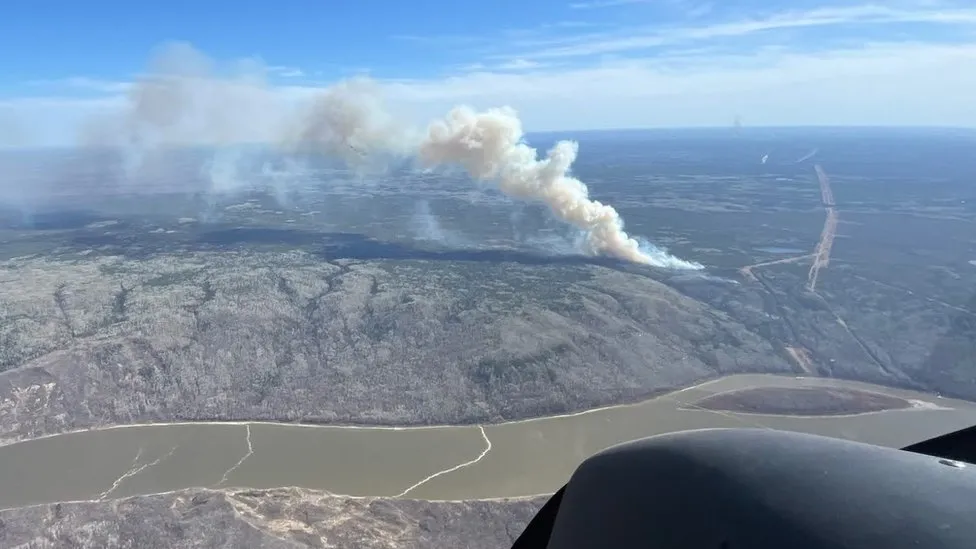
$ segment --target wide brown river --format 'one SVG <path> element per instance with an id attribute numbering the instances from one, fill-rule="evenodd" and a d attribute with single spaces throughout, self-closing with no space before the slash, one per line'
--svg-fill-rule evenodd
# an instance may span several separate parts
<path id="1" fill-rule="evenodd" d="M 190 423 L 139 425 L 75 432 L 0 446 L 0 509 L 47 502 L 121 497 L 202 486 L 263 488 L 298 486 L 352 496 L 397 496 L 428 499 L 468 499 L 522 496 L 552 492 L 566 480 L 581 460 L 611 445 L 669 431 L 713 427 L 756 427 L 796 430 L 898 447 L 976 423 L 976 404 L 860 383 L 820 379 L 736 374 L 636 404 L 610 407 L 574 414 L 491 425 L 402 428 L 303 426 L 268 423 Z M 915 408 L 845 416 L 807 417 L 740 414 L 705 410 L 692 405 L 700 399 L 719 392 L 758 386 L 809 386 L 814 385 L 860 388 L 916 400 Z"/>

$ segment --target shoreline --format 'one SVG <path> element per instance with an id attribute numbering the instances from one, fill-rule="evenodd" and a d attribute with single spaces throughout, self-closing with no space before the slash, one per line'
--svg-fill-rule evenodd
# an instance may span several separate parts
<path id="1" fill-rule="evenodd" d="M 201 493 L 220 494 L 231 497 L 241 493 L 243 498 L 249 493 L 254 497 L 274 497 L 274 495 L 317 498 L 339 498 L 351 501 L 389 501 L 412 500 L 430 502 L 516 501 L 547 497 L 556 489 L 553 484 L 559 478 L 536 482 L 532 467 L 518 473 L 527 483 L 503 490 L 485 489 L 478 484 L 471 489 L 428 490 L 416 498 L 412 491 L 436 478 L 480 462 L 493 450 L 494 443 L 500 443 L 506 440 L 520 444 L 518 434 L 525 435 L 526 425 L 539 421 L 565 419 L 570 421 L 560 423 L 526 427 L 529 434 L 555 426 L 557 434 L 569 428 L 570 438 L 562 441 L 564 445 L 573 444 L 576 436 L 571 434 L 582 425 L 586 426 L 603 425 L 599 415 L 595 423 L 589 419 L 574 421 L 575 418 L 604 412 L 606 421 L 617 419 L 636 419 L 640 423 L 649 418 L 652 424 L 655 417 L 670 422 L 644 429 L 624 429 L 623 435 L 604 440 L 598 435 L 595 443 L 589 445 L 592 452 L 627 441 L 683 429 L 691 429 L 746 426 L 765 429 L 793 428 L 806 433 L 806 428 L 798 424 L 789 424 L 790 419 L 820 419 L 829 427 L 829 422 L 840 421 L 839 425 L 844 426 L 844 418 L 863 416 L 880 416 L 899 411 L 939 411 L 951 418 L 950 423 L 958 423 L 961 418 L 967 425 L 972 422 L 971 416 L 976 413 L 976 404 L 967 407 L 965 401 L 936 402 L 936 396 L 920 394 L 916 391 L 899 390 L 851 380 L 768 374 L 735 374 L 707 380 L 636 402 L 604 406 L 572 413 L 524 419 L 494 424 L 407 426 L 358 426 L 284 423 L 273 421 L 194 421 L 138 423 L 104 426 L 53 434 L 6 443 L 0 446 L 16 446 L 31 442 L 74 434 L 83 434 L 95 431 L 110 431 L 138 427 L 190 427 L 200 425 L 245 427 L 247 431 L 247 452 L 239 461 L 224 472 L 220 482 L 213 484 L 208 480 L 211 475 L 207 472 L 206 479 L 197 475 L 183 479 L 185 485 L 175 489 L 165 489 L 173 486 L 172 479 L 152 480 L 144 488 L 149 489 L 144 492 L 138 491 L 128 496 L 105 499 L 106 491 L 93 498 L 87 487 L 81 493 L 74 489 L 65 492 L 60 489 L 39 497 L 18 497 L 5 499 L 3 503 L 10 506 L 1 507 L 0 511 L 60 503 L 78 503 L 89 504 L 98 502 L 124 500 L 136 497 L 197 492 Z M 416 443 L 418 437 L 433 437 L 438 440 L 446 436 L 449 441 L 466 439 L 476 428 L 485 445 L 479 453 L 462 451 L 456 465 L 453 459 L 447 465 L 454 465 L 431 473 L 430 467 L 420 467 L 418 474 L 391 473 L 400 467 L 392 464 L 390 480 L 397 487 L 388 491 L 385 487 L 387 483 L 379 487 L 371 485 L 365 489 L 357 483 L 342 482 L 335 484 L 336 479 L 309 484 L 304 476 L 274 476 L 270 482 L 264 481 L 256 483 L 267 487 L 259 488 L 249 485 L 255 480 L 247 475 L 239 481 L 225 484 L 226 477 L 254 452 L 251 440 L 251 425 L 268 425 L 268 434 L 275 434 L 299 441 L 336 437 L 349 436 L 356 437 L 363 436 L 371 440 L 378 438 L 369 432 L 389 431 L 395 440 L 394 431 L 425 430 L 429 432 L 410 435 L 400 442 L 409 446 Z M 699 400 L 717 394 L 757 388 L 786 389 L 797 387 L 818 388 L 846 388 L 885 394 L 900 401 L 908 403 L 907 407 L 873 410 L 848 414 L 805 415 L 785 414 L 766 414 L 712 410 L 696 405 Z M 127 434 L 118 434 L 126 439 L 134 437 L 139 440 L 165 439 L 175 436 L 184 436 L 174 431 L 132 431 Z M 176 448 L 171 449 L 169 454 L 136 468 L 142 449 L 142 445 L 129 470 L 116 480 L 108 491 L 112 493 L 121 481 L 171 455 Z M 200 428 L 192 437 L 217 438 L 237 435 L 233 430 L 209 431 Z M 85 446 L 90 438 L 61 439 L 53 445 L 66 444 L 70 447 Z M 292 426 L 306 429 L 319 428 L 319 432 L 281 431 L 270 426 Z M 709 414 L 715 414 L 737 420 L 744 425 L 731 424 L 727 421 L 717 423 L 711 420 Z M 697 412 L 702 414 L 691 414 L 686 417 L 670 415 L 673 410 Z M 516 426 L 514 430 L 491 431 L 494 427 Z M 506 447 L 510 454 L 513 447 L 503 445 L 498 447 L 505 457 Z M 74 499 L 56 500 L 58 495 L 75 495 Z M 30 452 L 31 447 L 20 446 L 15 452 L 25 451 Z M 114 468 L 106 473 L 110 479 L 116 476 Z M 360 429 L 362 434 L 351 434 L 350 429 Z M 910 424 L 918 422 L 900 415 Z M 378 437 L 380 441 L 387 440 L 387 447 L 390 443 L 383 435 Z M 456 428 L 455 432 L 442 432 L 448 428 Z M 495 469 L 489 468 L 494 474 L 498 474 L 497 463 Z M 766 419 L 751 422 L 750 417 Z M 11 480 L 13 487 L 18 488 L 18 482 Z M 35 489 L 21 487 L 28 493 Z M 684 393 L 687 398 L 674 398 Z M 895 425 L 901 424 L 902 420 L 895 419 Z M 381 466 L 389 468 L 391 465 L 384 462 Z M 899 439 L 897 443 L 899 447 L 905 442 Z M 785 424 L 777 422 L 777 419 L 786 420 Z M 43 474 L 36 479 L 42 483 Z M 96 486 L 97 490 L 102 490 L 105 486 Z M 225 468 L 223 463 L 216 473 Z M 567 477 L 573 471 L 566 469 Z M 44 452 L 46 447 L 41 445 L 40 450 Z M 827 428 L 831 433 L 837 429 Z M 392 449 L 397 447 L 394 439 Z M 725 385 L 714 386 L 724 381 Z M 699 393 L 688 393 L 697 389 Z M 709 386 L 711 390 L 701 390 Z M 39 503 L 29 503 L 41 499 Z M 665 415 L 654 416 L 659 412 Z M 839 436 L 835 433 L 827 436 Z M 404 491 L 400 489 L 409 485 Z"/>
<path id="2" fill-rule="evenodd" d="M 698 411 L 725 414 L 731 414 L 745 416 L 770 418 L 777 417 L 782 417 L 792 419 L 808 419 L 812 420 L 823 419 L 831 419 L 836 418 L 841 419 L 880 414 L 887 414 L 899 412 L 936 411 L 952 411 L 954 408 L 933 405 L 929 406 L 912 405 L 900 408 L 891 408 L 852 413 L 820 414 L 774 414 L 755 412 L 711 409 L 699 407 L 680 406 L 676 409 L 684 411 Z"/>
<path id="3" fill-rule="evenodd" d="M 918 399 L 899 396 L 877 390 L 859 389 L 848 389 L 873 395 L 898 399 L 904 402 L 904 406 L 853 412 L 844 411 L 835 413 L 773 413 L 767 412 L 718 408 L 710 408 L 696 403 L 679 405 L 676 409 L 686 411 L 702 411 L 714 413 L 771 418 L 778 417 L 784 417 L 792 419 L 816 419 L 849 418 L 875 414 L 905 411 L 922 411 L 953 410 L 953 408 Z M 706 398 L 710 399 L 717 397 L 755 389 L 775 389 L 779 387 L 754 387 L 742 389 L 731 389 L 715 393 Z M 811 377 L 811 379 L 831 379 L 823 378 Z M 829 387 L 827 384 L 821 387 Z"/>
<path id="4" fill-rule="evenodd" d="M 60 436 L 98 431 L 145 427 L 185 426 L 202 425 L 231 425 L 235 426 L 262 425 L 315 429 L 345 429 L 391 431 L 454 429 L 503 426 L 548 420 L 571 418 L 616 409 L 634 407 L 686 391 L 695 389 L 739 375 L 757 375 L 783 377 L 776 374 L 733 374 L 731 375 L 708 379 L 680 389 L 668 390 L 659 394 L 633 402 L 605 405 L 580 411 L 497 422 L 417 425 L 385 425 L 295 422 L 279 420 L 215 420 L 211 419 L 193 420 L 182 420 L 130 423 L 98 426 L 76 429 L 16 440 L 0 440 L 0 448 L 13 445 Z"/>
<path id="5" fill-rule="evenodd" d="M 737 373 L 707 379 L 679 389 L 665 390 L 655 395 L 630 402 L 599 406 L 575 412 L 526 418 L 492 423 L 441 424 L 421 425 L 392 425 L 303 423 L 278 420 L 215 420 L 211 419 L 145 422 L 95 426 L 69 430 L 29 438 L 6 440 L 0 439 L 0 448 L 56 437 L 91 432 L 133 428 L 206 425 L 215 426 L 222 425 L 235 426 L 264 425 L 312 429 L 396 431 L 487 428 L 572 418 L 614 410 L 638 407 L 656 401 L 673 397 L 682 393 L 694 390 L 737 377 L 750 376 L 775 379 L 811 380 L 828 385 L 836 383 L 870 385 L 877 388 L 876 393 L 906 400 L 910 399 L 882 392 L 878 389 L 919 392 L 892 387 L 886 387 L 863 381 L 770 373 Z M 678 409 L 723 414 L 732 414 L 752 416 L 802 418 L 807 419 L 853 417 L 861 415 L 920 409 L 935 410 L 940 409 L 949 410 L 954 409 L 930 403 L 929 407 L 913 405 L 907 408 L 898 408 L 848 414 L 803 415 L 781 414 L 768 414 L 707 409 L 676 402 Z M 714 394 L 718 395 L 743 389 L 731 389 Z"/>
<path id="6" fill-rule="evenodd" d="M 8 507 L 0 508 L 0 513 L 7 511 L 28 509 L 60 504 L 89 504 L 93 503 L 112 504 L 122 501 L 138 498 L 173 495 L 198 490 L 232 497 L 241 492 L 259 492 L 263 494 L 270 494 L 282 492 L 302 491 L 326 498 L 361 501 L 413 501 L 429 503 L 501 502 L 518 501 L 524 501 L 549 497 L 556 492 L 534 494 L 521 496 L 457 499 L 433 499 L 387 496 L 359 496 L 333 493 L 324 490 L 312 489 L 299 486 L 285 486 L 263 489 L 256 489 L 243 487 L 216 488 L 205 486 L 192 486 L 184 488 L 140 494 L 105 500 L 95 499 L 85 499 L 67 500 L 45 503 L 37 503 L 16 507 Z"/>

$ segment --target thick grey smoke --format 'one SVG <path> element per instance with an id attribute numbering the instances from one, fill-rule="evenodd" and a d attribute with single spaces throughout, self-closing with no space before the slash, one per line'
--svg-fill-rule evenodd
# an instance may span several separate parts
<path id="1" fill-rule="evenodd" d="M 477 180 L 496 180 L 501 191 L 517 199 L 543 202 L 561 220 L 586 232 L 585 249 L 592 254 L 607 255 L 634 262 L 672 267 L 700 268 L 695 264 L 668 257 L 663 263 L 661 257 L 645 253 L 637 239 L 631 237 L 624 231 L 622 219 L 613 207 L 590 199 L 586 185 L 568 174 L 577 154 L 578 144 L 562 140 L 551 149 L 545 159 L 538 159 L 536 150 L 525 144 L 521 122 L 513 109 L 505 107 L 479 113 L 467 107 L 458 107 L 450 111 L 445 120 L 433 122 L 419 148 L 419 158 L 428 165 L 459 163 Z"/>
<path id="2" fill-rule="evenodd" d="M 113 150 L 117 161 L 112 170 L 119 182 L 131 186 L 201 177 L 210 184 L 208 192 L 216 195 L 230 193 L 255 184 L 255 171 L 246 169 L 242 162 L 253 163 L 255 155 L 241 146 L 267 143 L 283 133 L 287 127 L 287 110 L 278 94 L 267 86 L 263 64 L 254 60 L 246 60 L 229 67 L 219 67 L 187 43 L 172 43 L 159 48 L 154 54 L 147 71 L 129 87 L 120 109 L 89 121 L 80 137 L 82 146 Z M 205 147 L 216 152 L 201 166 L 200 148 L 190 154 L 193 147 Z"/>
<path id="3" fill-rule="evenodd" d="M 577 153 L 577 143 L 566 141 L 558 142 L 544 160 L 537 159 L 536 150 L 525 144 L 521 122 L 513 109 L 505 107 L 479 113 L 462 106 L 451 110 L 445 119 L 431 123 L 425 136 L 420 138 L 401 129 L 384 113 L 381 102 L 367 102 L 353 94 L 348 83 L 341 83 L 323 94 L 297 134 L 302 145 L 319 145 L 322 151 L 355 160 L 379 152 L 401 154 L 413 150 L 426 168 L 459 164 L 477 181 L 496 181 L 502 193 L 519 200 L 543 202 L 559 219 L 585 232 L 584 251 L 596 255 L 607 255 L 628 261 L 674 268 L 700 269 L 700 265 L 673 257 L 656 248 L 642 245 L 623 230 L 623 221 L 614 208 L 588 198 L 588 187 L 568 173 Z M 372 91 L 360 81 L 361 89 Z"/>
<path id="4" fill-rule="evenodd" d="M 169 44 L 157 52 L 147 72 L 132 85 L 119 114 L 93 121 L 84 132 L 85 144 L 113 148 L 121 159 L 119 170 L 127 182 L 162 181 L 185 175 L 177 172 L 171 154 L 176 149 L 203 145 L 216 153 L 195 172 L 209 182 L 209 191 L 216 196 L 263 184 L 283 201 L 300 163 L 286 160 L 283 167 L 272 166 L 260 157 L 260 149 L 293 158 L 311 154 L 337 160 L 354 169 L 386 168 L 389 162 L 405 158 L 418 159 L 424 168 L 462 167 L 475 181 L 494 183 L 502 193 L 521 201 L 544 204 L 557 218 L 583 232 L 583 251 L 640 263 L 678 268 L 701 268 L 627 235 L 620 214 L 611 206 L 589 198 L 587 186 L 569 173 L 577 153 L 577 143 L 560 141 L 540 160 L 535 150 L 524 143 L 522 125 L 514 110 L 507 107 L 480 112 L 461 106 L 450 111 L 444 119 L 431 123 L 426 132 L 412 131 L 398 122 L 384 106 L 381 85 L 364 78 L 346 80 L 324 90 L 294 89 L 284 95 L 266 85 L 264 66 L 252 60 L 227 70 L 218 66 L 187 44 Z"/>
<path id="5" fill-rule="evenodd" d="M 288 128 L 282 144 L 286 150 L 301 152 L 312 152 L 343 160 L 347 166 L 358 169 L 384 168 L 383 161 L 391 157 L 410 156 L 412 148 L 410 135 L 402 125 L 396 123 L 384 108 L 381 88 L 374 82 L 365 78 L 356 78 L 340 82 L 321 92 L 311 102 L 310 106 L 299 111 L 299 116 Z"/>
<path id="6" fill-rule="evenodd" d="M 227 77 L 217 77 L 214 63 L 188 45 L 178 43 L 165 46 L 158 51 L 151 64 L 149 73 L 138 80 L 128 94 L 128 104 L 121 121 L 121 136 L 137 146 L 150 147 L 185 144 L 220 145 L 263 142 L 270 136 L 280 132 L 284 123 L 280 100 L 266 84 L 264 69 L 260 62 L 251 60 L 240 62 L 230 69 Z"/>

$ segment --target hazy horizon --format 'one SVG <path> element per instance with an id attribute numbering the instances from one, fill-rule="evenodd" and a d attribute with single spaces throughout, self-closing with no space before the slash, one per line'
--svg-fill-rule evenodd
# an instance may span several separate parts
<path id="1" fill-rule="evenodd" d="M 592 136 L 598 134 L 665 134 L 670 132 L 689 133 L 706 132 L 710 133 L 737 134 L 741 137 L 747 137 L 751 134 L 776 131 L 820 133 L 825 132 L 871 132 L 875 131 L 904 133 L 931 132 L 953 134 L 971 134 L 976 138 L 976 127 L 960 126 L 916 125 L 897 124 L 889 125 L 797 125 L 785 124 L 781 125 L 749 126 L 675 126 L 620 128 L 598 128 L 567 130 L 527 130 L 524 137 L 531 147 L 531 138 L 557 136 L 563 139 L 573 140 L 575 136 Z M 73 150 L 101 150 L 110 151 L 120 149 L 116 146 L 89 146 L 75 144 L 67 145 L 0 146 L 0 153 L 9 152 L 62 151 Z M 273 141 L 261 142 L 242 142 L 218 144 L 161 144 L 156 147 L 161 149 L 208 150 L 239 147 L 277 147 L 281 145 Z"/>

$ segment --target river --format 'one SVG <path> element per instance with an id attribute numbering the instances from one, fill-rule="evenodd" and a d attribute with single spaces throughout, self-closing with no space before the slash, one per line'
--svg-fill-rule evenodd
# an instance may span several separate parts
<path id="1" fill-rule="evenodd" d="M 297 486 L 351 496 L 396 496 L 427 499 L 474 499 L 548 494 L 564 483 L 581 460 L 611 445 L 669 431 L 713 427 L 764 427 L 815 433 L 891 446 L 901 446 L 976 423 L 976 403 L 846 381 L 761 375 L 737 375 L 718 379 L 636 404 L 608 407 L 575 414 L 480 426 L 441 426 L 408 428 L 312 426 L 269 423 L 180 423 L 124 426 L 76 432 L 19 442 L 0 447 L 0 509 L 49 502 L 121 497 L 203 486 L 262 488 Z M 743 414 L 696 409 L 693 403 L 718 392 L 761 386 L 797 387 L 821 385 L 865 389 L 919 401 L 922 407 L 845 416 L 804 417 Z"/>

